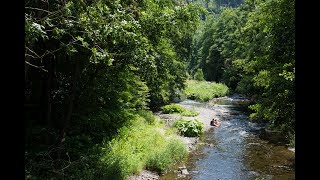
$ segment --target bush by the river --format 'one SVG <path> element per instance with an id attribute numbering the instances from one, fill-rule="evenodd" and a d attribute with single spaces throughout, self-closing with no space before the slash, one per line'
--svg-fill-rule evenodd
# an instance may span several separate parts
<path id="1" fill-rule="evenodd" d="M 174 123 L 173 126 L 177 128 L 180 134 L 187 137 L 196 137 L 202 135 L 204 132 L 204 126 L 202 122 L 196 119 L 188 120 L 182 119 L 180 119 Z"/>
<path id="2" fill-rule="evenodd" d="M 177 113 L 179 113 L 184 116 L 193 117 L 199 115 L 199 112 L 198 112 L 194 110 L 188 110 L 185 108 L 177 104 L 168 104 L 170 105 L 166 105 L 162 107 L 163 114 L 164 113 L 172 114 Z"/>

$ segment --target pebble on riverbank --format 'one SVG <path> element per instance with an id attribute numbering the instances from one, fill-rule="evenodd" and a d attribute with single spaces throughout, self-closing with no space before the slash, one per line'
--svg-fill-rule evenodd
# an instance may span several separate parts
<path id="1" fill-rule="evenodd" d="M 293 152 L 295 152 L 295 148 L 289 148 L 287 149 Z"/>
<path id="2" fill-rule="evenodd" d="M 157 173 L 145 170 L 143 170 L 143 171 L 136 175 L 131 176 L 126 180 L 158 180 L 160 177 Z"/>

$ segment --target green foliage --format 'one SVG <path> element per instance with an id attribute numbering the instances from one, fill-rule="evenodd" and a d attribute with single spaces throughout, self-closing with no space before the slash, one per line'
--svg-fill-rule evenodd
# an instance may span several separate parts
<path id="1" fill-rule="evenodd" d="M 113 179 L 122 179 L 140 171 L 145 167 L 159 172 L 159 173 L 164 171 L 177 162 L 183 161 L 187 154 L 186 146 L 180 140 L 172 139 L 167 140 L 161 132 L 157 130 L 158 125 L 150 125 L 146 124 L 144 119 L 138 116 L 127 125 L 119 130 L 119 134 L 111 141 L 107 143 L 103 149 L 103 154 L 101 161 L 106 167 L 106 177 Z"/>
<path id="2" fill-rule="evenodd" d="M 243 66 L 249 77 L 252 78 L 254 86 L 260 90 L 260 96 L 258 104 L 252 108 L 255 112 L 252 117 L 263 119 L 269 122 L 275 128 L 287 133 L 294 133 L 295 119 L 294 77 L 295 51 L 294 53 L 295 42 L 294 38 L 295 24 L 294 0 L 270 0 L 259 4 L 259 8 L 249 14 L 247 24 L 243 29 L 247 36 L 244 40 L 244 42 L 250 41 L 250 48 L 248 52 L 256 51 L 259 49 L 258 53 L 251 59 L 245 59 L 247 65 Z M 255 33 L 255 37 L 251 35 Z"/>
<path id="3" fill-rule="evenodd" d="M 188 110 L 185 108 L 177 104 L 169 104 L 171 105 L 166 105 L 162 107 L 163 113 L 173 114 L 174 113 L 178 113 L 184 116 L 194 117 L 195 116 L 199 115 L 199 112 L 197 112 L 194 110 Z"/>
<path id="4" fill-rule="evenodd" d="M 236 87 L 235 90 L 237 92 L 243 94 L 254 94 L 257 90 L 257 89 L 254 85 L 253 79 L 249 76 L 246 76 L 244 77 L 238 82 Z"/>
<path id="5" fill-rule="evenodd" d="M 294 0 L 274 0 L 258 1 L 246 0 L 242 5 L 236 8 L 222 8 L 220 13 L 209 15 L 207 19 L 195 34 L 191 58 L 188 68 L 189 72 L 194 72 L 197 68 L 202 68 L 205 79 L 210 81 L 223 82 L 230 87 L 232 91 L 257 97 L 257 104 L 250 107 L 254 112 L 251 116 L 252 119 L 269 122 L 275 128 L 280 129 L 284 132 L 289 133 L 294 133 L 295 121 L 295 43 L 295 15 Z"/>
<path id="6" fill-rule="evenodd" d="M 168 136 L 172 135 L 177 134 L 179 133 L 177 129 L 177 128 L 170 126 L 171 127 L 167 127 L 165 130 L 165 135 L 170 135 Z"/>
<path id="7" fill-rule="evenodd" d="M 229 70 L 231 61 L 234 55 L 242 52 L 243 49 L 240 43 L 239 45 L 238 39 L 241 34 L 241 29 L 240 31 L 241 24 L 245 23 L 243 14 L 239 10 L 231 8 L 224 8 L 221 14 L 215 14 L 208 16 L 208 18 L 202 25 L 199 29 L 194 38 L 194 42 L 193 53 L 189 67 L 188 67 L 190 71 L 195 71 L 195 69 L 200 68 L 203 70 L 204 76 L 206 80 L 211 81 L 220 82 L 225 81 L 229 86 L 229 82 L 222 76 Z M 231 77 L 237 78 L 237 76 L 233 76 Z"/>
<path id="8" fill-rule="evenodd" d="M 163 113 L 170 113 L 168 114 L 177 113 L 182 113 L 186 111 L 187 110 L 183 107 L 179 105 L 175 104 L 169 104 L 171 105 L 166 105 L 162 107 Z"/>
<path id="9" fill-rule="evenodd" d="M 119 131 L 119 135 L 106 145 L 105 150 L 105 154 L 102 158 L 102 162 L 107 166 L 108 171 L 106 172 L 109 178 L 123 178 L 137 172 L 141 171 L 145 163 L 144 159 L 148 156 L 148 154 L 152 149 L 165 143 L 165 139 L 161 135 L 160 133 L 155 131 L 143 123 L 144 119 L 139 118 L 130 126 L 123 127 Z"/>
<path id="10" fill-rule="evenodd" d="M 177 97 L 179 91 L 181 91 L 184 87 L 184 82 L 186 78 L 186 68 L 184 63 L 188 58 L 190 54 L 191 41 L 192 36 L 200 21 L 198 14 L 201 12 L 201 8 L 193 4 L 184 4 L 180 6 L 172 1 L 143 1 L 141 8 L 140 21 L 142 34 L 148 39 L 147 43 L 147 47 L 141 48 L 144 60 L 138 65 L 143 67 L 139 70 L 142 77 L 147 83 L 150 90 L 150 107 L 155 108 L 167 103 Z"/>
<path id="11" fill-rule="evenodd" d="M 130 150 L 134 150 L 120 138 L 113 141 L 110 147 L 119 148 L 119 153 L 104 155 L 110 157 L 110 162 L 99 161 L 100 154 L 95 156 L 91 151 L 93 146 L 102 144 L 103 139 L 107 142 L 117 136 L 119 130 L 128 123 L 136 119 L 136 113 L 150 125 L 156 124 L 156 118 L 147 110 L 157 108 L 177 97 L 184 87 L 184 82 L 186 78 L 186 62 L 190 54 L 190 49 L 193 35 L 200 22 L 199 15 L 203 9 L 194 4 L 179 3 L 171 0 L 165 1 L 146 0 L 136 1 L 105 0 L 89 1 L 70 0 L 66 2 L 62 1 L 39 1 L 31 0 L 25 2 L 25 28 L 26 66 L 25 73 L 26 77 L 25 104 L 35 106 L 26 110 L 26 151 L 28 155 L 26 159 L 26 176 L 41 179 L 64 179 L 68 178 L 81 179 L 118 179 L 144 168 L 145 163 L 138 163 L 139 159 L 146 157 L 144 150 L 138 150 L 142 146 L 151 152 L 145 144 L 152 144 L 163 141 L 160 134 L 152 134 L 146 126 L 141 126 L 141 131 L 146 130 L 144 136 L 135 131 L 141 138 L 151 137 L 141 144 L 135 144 L 139 153 L 127 156 L 132 151 L 124 151 L 116 142 L 124 143 Z M 31 133 L 37 129 L 49 130 L 39 133 Z"/>
<path id="12" fill-rule="evenodd" d="M 25 30 L 26 34 L 25 38 L 26 42 L 30 42 L 33 43 L 40 40 L 41 39 L 43 40 L 48 39 L 47 33 L 43 30 L 45 30 L 45 27 L 42 25 L 35 22 L 32 22 L 30 18 L 26 17 L 25 26 Z"/>
<path id="13" fill-rule="evenodd" d="M 199 115 L 200 113 L 194 110 L 189 110 L 191 111 L 187 110 L 183 112 L 182 111 L 181 115 L 189 117 L 193 117 Z"/>
<path id="14" fill-rule="evenodd" d="M 151 111 L 144 110 L 140 110 L 136 113 L 138 113 L 138 115 L 144 118 L 148 124 L 153 125 L 156 123 L 156 115 L 155 117 Z"/>
<path id="15" fill-rule="evenodd" d="M 197 70 L 194 75 L 194 80 L 200 81 L 204 81 L 205 80 L 203 74 L 202 69 L 197 69 Z"/>
<path id="16" fill-rule="evenodd" d="M 186 88 L 184 92 L 189 99 L 193 99 L 201 101 L 208 101 L 216 97 L 219 97 L 224 96 L 228 94 L 229 90 L 227 86 L 221 83 L 209 82 L 205 81 L 201 81 L 189 80 L 187 83 Z"/>
<path id="17" fill-rule="evenodd" d="M 202 122 L 196 119 L 191 120 L 179 119 L 179 120 L 175 122 L 173 126 L 177 128 L 180 133 L 184 136 L 189 137 L 196 137 L 202 135 L 204 132 L 204 126 Z"/>
<path id="18" fill-rule="evenodd" d="M 186 148 L 185 144 L 182 143 L 181 140 L 175 139 L 171 139 L 164 149 L 159 149 L 159 150 L 152 153 L 151 153 L 150 157 L 149 157 L 146 165 L 147 169 L 156 171 L 160 173 L 163 173 L 167 171 L 170 166 L 175 163 L 184 161 L 186 159 L 188 152 Z"/>

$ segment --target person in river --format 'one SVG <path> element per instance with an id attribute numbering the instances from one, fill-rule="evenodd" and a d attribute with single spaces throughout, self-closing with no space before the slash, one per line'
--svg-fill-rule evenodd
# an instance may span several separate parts
<path id="1" fill-rule="evenodd" d="M 210 123 L 211 126 L 218 127 L 220 126 L 221 122 L 213 118 L 211 122 Z"/>

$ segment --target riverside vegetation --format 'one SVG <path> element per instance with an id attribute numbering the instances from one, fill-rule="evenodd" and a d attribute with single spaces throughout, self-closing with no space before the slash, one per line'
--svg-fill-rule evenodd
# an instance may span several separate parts
<path id="1" fill-rule="evenodd" d="M 160 173 L 165 171 L 174 163 L 185 160 L 187 151 L 183 143 L 179 141 L 179 134 L 188 134 L 183 129 L 191 124 L 182 120 L 178 128 L 167 129 L 161 119 L 154 116 L 153 112 L 166 109 L 174 100 L 184 98 L 206 101 L 235 92 L 245 94 L 253 99 L 250 118 L 254 121 L 267 122 L 271 129 L 280 130 L 294 145 L 295 133 L 295 23 L 294 0 L 246 0 L 242 1 L 164 0 L 102 0 L 90 1 L 78 0 L 56 1 L 42 1 L 30 0 L 25 2 L 25 148 L 25 174 L 27 179 L 123 179 L 146 168 Z M 196 116 L 197 112 L 184 110 L 174 105 L 167 110 L 187 116 Z M 197 134 L 202 131 L 200 125 L 194 124 Z"/>

